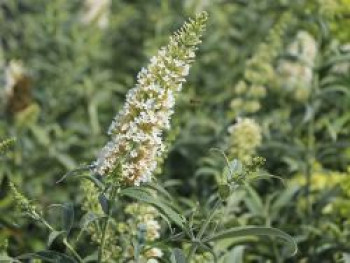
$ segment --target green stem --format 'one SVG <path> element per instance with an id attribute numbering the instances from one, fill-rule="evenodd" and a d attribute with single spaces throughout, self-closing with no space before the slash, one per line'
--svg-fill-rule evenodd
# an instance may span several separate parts
<path id="1" fill-rule="evenodd" d="M 199 242 L 200 241 L 208 226 L 215 214 L 221 202 L 219 199 L 212 210 L 210 215 L 204 223 L 197 236 L 195 240 Z M 187 259 L 188 263 L 194 255 L 199 246 L 199 244 L 195 243 L 193 243 L 190 249 Z"/>
<path id="2" fill-rule="evenodd" d="M 190 262 L 192 261 L 190 261 L 191 259 L 194 255 L 198 247 L 198 244 L 192 244 L 191 249 L 190 247 L 190 251 L 187 258 L 187 262 L 191 263 Z"/>
<path id="3" fill-rule="evenodd" d="M 308 146 L 307 154 L 306 173 L 306 191 L 305 191 L 307 206 L 307 217 L 305 218 L 310 219 L 312 212 L 312 206 L 310 198 L 311 186 L 312 168 L 311 159 L 311 155 L 309 147 Z"/>
<path id="4" fill-rule="evenodd" d="M 79 262 L 84 262 L 83 260 L 77 252 L 73 247 L 68 241 L 67 238 L 64 238 L 63 241 L 63 243 L 66 247 L 74 256 L 78 261 Z M 40 216 L 40 220 L 44 226 L 50 230 L 51 232 L 56 231 L 45 219 Z"/>
<path id="5" fill-rule="evenodd" d="M 311 117 L 308 123 L 307 132 L 307 139 L 306 162 L 306 192 L 307 212 L 307 216 L 306 218 L 309 222 L 312 218 L 312 205 L 310 193 L 311 192 L 312 174 L 312 166 L 315 159 L 316 154 L 315 149 L 315 122 L 316 100 L 318 95 L 319 89 L 319 72 L 314 69 L 314 75 L 309 100 L 309 104 L 313 112 Z"/>
<path id="6" fill-rule="evenodd" d="M 70 250 L 70 251 L 75 257 L 78 261 L 79 262 L 84 262 L 84 261 L 77 252 L 68 241 L 65 237 L 63 240 L 64 245 Z"/>
<path id="7" fill-rule="evenodd" d="M 101 242 L 98 253 L 98 261 L 96 262 L 100 263 L 102 262 L 104 246 L 105 246 L 106 236 L 107 231 L 111 216 L 112 216 L 112 207 L 113 207 L 118 188 L 114 186 L 113 185 L 111 192 L 110 198 L 108 202 L 108 210 L 107 217 L 105 220 L 102 231 L 102 235 Z"/>
<path id="8" fill-rule="evenodd" d="M 52 232 L 56 230 L 44 219 L 40 217 L 40 219 L 43 225 L 47 228 Z"/>

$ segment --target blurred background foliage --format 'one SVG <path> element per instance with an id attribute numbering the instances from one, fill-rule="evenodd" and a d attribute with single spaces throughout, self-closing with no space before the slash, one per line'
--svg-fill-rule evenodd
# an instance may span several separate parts
<path id="1" fill-rule="evenodd" d="M 224 262 L 231 262 L 229 256 L 243 262 L 321 262 L 336 262 L 350 259 L 350 220 L 350 72 L 350 0 L 260 0 L 207 0 L 95 1 L 95 6 L 91 8 L 91 1 L 73 0 L 9 0 L 0 2 L 0 80 L 1 86 L 0 139 L 16 137 L 17 141 L 13 150 L 0 157 L 0 239 L 9 238 L 9 255 L 42 248 L 44 232 L 40 227 L 22 218 L 14 211 L 7 185 L 11 178 L 30 198 L 43 207 L 55 202 L 78 202 L 81 198 L 76 181 L 72 180 L 57 185 L 56 181 L 66 172 L 82 164 L 91 163 L 107 139 L 105 132 L 112 118 L 123 103 L 125 94 L 135 83 L 136 74 L 156 50 L 167 41 L 168 35 L 188 17 L 204 9 L 210 16 L 208 29 L 183 94 L 179 97 L 172 130 L 167 134 L 170 152 L 159 171 L 159 178 L 169 190 L 179 195 L 179 199 L 190 210 L 200 204 L 204 205 L 214 189 L 214 182 L 221 177 L 224 165 L 223 158 L 209 150 L 217 147 L 236 158 L 243 158 L 240 152 L 258 136 L 262 137 L 253 150 L 242 153 L 250 156 L 257 155 L 266 159 L 265 172 L 281 177 L 284 183 L 279 180 L 254 181 L 254 188 L 237 189 L 237 195 L 227 200 L 227 225 L 239 225 L 252 224 L 278 227 L 296 237 L 300 252 L 293 258 L 288 258 L 274 245 L 235 240 L 215 249 L 227 249 L 232 252 Z M 249 138 L 251 124 L 239 136 L 237 127 L 228 131 L 229 126 L 240 124 L 241 118 L 252 118 L 259 130 Z"/>

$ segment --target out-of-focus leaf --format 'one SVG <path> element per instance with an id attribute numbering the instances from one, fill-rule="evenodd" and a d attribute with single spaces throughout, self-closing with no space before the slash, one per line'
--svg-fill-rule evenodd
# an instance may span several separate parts
<path id="1" fill-rule="evenodd" d="M 350 253 L 343 253 L 343 257 L 344 263 L 350 263 Z"/>
<path id="2" fill-rule="evenodd" d="M 9 256 L 4 255 L 0 255 L 0 262 L 9 263 L 20 263 L 22 262 L 18 260 Z"/>
<path id="3" fill-rule="evenodd" d="M 196 171 L 195 174 L 196 177 L 203 176 L 216 176 L 220 173 L 219 172 L 217 169 L 209 167 L 202 167 Z"/>
<path id="4" fill-rule="evenodd" d="M 245 247 L 243 246 L 237 246 L 228 252 L 223 261 L 223 263 L 241 263 L 245 262 L 243 260 L 244 251 Z"/>
<path id="5" fill-rule="evenodd" d="M 67 178 L 78 174 L 82 172 L 89 171 L 87 170 L 91 169 L 91 166 L 87 165 L 83 165 L 85 166 L 79 167 L 77 168 L 71 171 L 70 171 L 62 176 L 56 183 L 60 183 L 64 181 Z"/>
<path id="6" fill-rule="evenodd" d="M 186 257 L 185 256 L 182 250 L 177 248 L 176 248 L 172 250 L 171 261 L 173 263 L 187 263 Z"/>
<path id="7" fill-rule="evenodd" d="M 173 199 L 169 192 L 163 187 L 159 184 L 158 183 L 154 183 L 150 182 L 152 183 L 148 183 L 143 186 L 148 187 L 154 190 L 155 190 L 166 197 L 171 200 Z"/>
<path id="8" fill-rule="evenodd" d="M 47 243 L 47 247 L 49 248 L 56 239 L 60 236 L 66 234 L 66 232 L 64 231 L 52 231 L 49 236 Z"/>
<path id="9" fill-rule="evenodd" d="M 73 204 L 69 203 L 68 203 L 64 205 L 62 211 L 62 227 L 67 234 L 68 236 L 74 224 L 74 209 Z"/>
<path id="10" fill-rule="evenodd" d="M 213 242 L 217 240 L 225 239 L 230 238 L 234 238 L 244 236 L 263 236 L 278 237 L 285 241 L 287 244 L 288 249 L 291 255 L 295 255 L 297 251 L 297 247 L 296 243 L 292 237 L 286 233 L 278 229 L 274 228 L 267 227 L 249 226 L 244 226 L 246 227 L 241 227 L 233 228 L 220 232 L 208 237 L 203 240 L 205 242 Z"/>
<path id="11" fill-rule="evenodd" d="M 260 197 L 256 191 L 251 187 L 248 185 L 246 185 L 247 193 L 248 191 L 248 196 L 245 200 L 245 202 L 252 213 L 259 216 L 263 216 L 264 214 L 264 206 L 262 201 Z"/>
<path id="12" fill-rule="evenodd" d="M 98 258 L 98 253 L 96 252 L 88 256 L 86 256 L 83 260 L 84 263 L 91 262 L 97 262 Z"/>
<path id="13" fill-rule="evenodd" d="M 137 200 L 143 202 L 151 204 L 158 208 L 163 213 L 172 221 L 178 225 L 178 226 L 183 227 L 183 217 L 182 217 L 175 211 L 167 205 L 159 201 L 159 199 L 154 197 L 148 192 L 140 188 L 132 187 L 134 188 L 128 188 L 121 191 L 120 194 Z"/>
<path id="14" fill-rule="evenodd" d="M 72 258 L 71 257 L 61 253 L 55 251 L 47 250 L 46 251 L 42 251 L 38 252 L 25 254 L 18 257 L 16 257 L 20 260 L 35 259 L 40 259 L 44 261 L 44 262 L 53 263 L 77 263 L 77 261 Z"/>

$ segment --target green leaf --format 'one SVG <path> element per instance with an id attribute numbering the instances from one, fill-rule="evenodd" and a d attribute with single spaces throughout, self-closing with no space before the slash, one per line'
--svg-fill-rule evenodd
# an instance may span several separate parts
<path id="1" fill-rule="evenodd" d="M 312 120 L 315 114 L 315 110 L 312 106 L 308 105 L 306 105 L 304 116 L 302 121 L 303 123 L 307 123 L 311 120 Z"/>
<path id="2" fill-rule="evenodd" d="M 348 97 L 350 97 L 350 91 L 347 86 L 337 85 L 332 85 L 332 86 L 325 88 L 320 91 L 319 96 L 330 96 L 329 92 L 330 93 L 342 93 L 342 95 L 344 95 Z"/>
<path id="3" fill-rule="evenodd" d="M 67 169 L 72 169 L 77 166 L 75 160 L 66 154 L 58 152 L 53 150 L 54 154 L 54 157 Z"/>
<path id="4" fill-rule="evenodd" d="M 350 55 L 337 55 L 339 56 L 334 56 L 328 61 L 323 63 L 319 70 L 323 70 L 331 67 L 339 63 L 350 61 Z"/>
<path id="5" fill-rule="evenodd" d="M 70 203 L 68 203 L 63 205 L 62 216 L 62 227 L 65 232 L 66 230 L 67 235 L 68 235 L 72 228 L 74 223 L 74 208 L 72 204 Z"/>
<path id="6" fill-rule="evenodd" d="M 153 205 L 157 208 L 172 221 L 176 224 L 182 228 L 183 228 L 183 220 L 184 220 L 178 213 L 163 202 L 162 202 L 157 198 L 153 196 L 147 191 L 144 189 L 135 187 L 131 187 L 125 189 L 121 191 L 121 195 L 127 196 L 129 197 L 137 200 L 143 202 Z"/>
<path id="7" fill-rule="evenodd" d="M 246 188 L 248 192 L 248 196 L 249 197 L 245 198 L 245 202 L 249 209 L 252 213 L 259 216 L 263 216 L 265 211 L 263 203 L 257 192 L 251 187 L 247 184 L 246 183 Z"/>
<path id="8" fill-rule="evenodd" d="M 97 262 L 98 258 L 98 253 L 96 252 L 88 256 L 86 256 L 83 260 L 84 263 L 91 262 Z"/>
<path id="9" fill-rule="evenodd" d="M 65 174 L 56 182 L 57 184 L 62 182 L 67 178 L 73 176 L 82 172 L 83 172 L 87 171 L 91 169 L 91 165 L 85 165 L 80 167 L 79 167 Z"/>
<path id="10" fill-rule="evenodd" d="M 226 263 L 243 263 L 243 259 L 244 251 L 245 247 L 243 246 L 237 246 L 230 250 L 225 257 L 223 262 Z"/>
<path id="11" fill-rule="evenodd" d="M 264 236 L 277 237 L 283 239 L 287 244 L 291 255 L 295 255 L 297 251 L 297 247 L 296 243 L 292 237 L 286 233 L 278 229 L 269 227 L 247 226 L 246 227 L 242 227 L 232 228 L 215 234 L 211 236 L 204 239 L 203 242 L 211 242 L 223 239 L 240 237 L 245 236 Z"/>
<path id="12" fill-rule="evenodd" d="M 98 224 L 98 221 L 106 218 L 106 216 L 104 215 L 97 215 L 91 212 L 85 214 L 82 219 L 80 223 L 80 230 L 78 235 L 77 236 L 76 240 L 79 240 L 81 236 L 83 233 L 91 223 L 95 223 Z"/>
<path id="13" fill-rule="evenodd" d="M 172 250 L 171 261 L 173 263 L 187 263 L 186 257 L 185 256 L 182 250 L 177 248 L 176 248 Z"/>
<path id="14" fill-rule="evenodd" d="M 278 176 L 273 175 L 268 173 L 265 171 L 259 171 L 256 175 L 250 176 L 249 177 L 249 181 L 259 180 L 263 180 L 276 179 L 280 180 L 283 185 L 285 185 L 284 179 Z"/>
<path id="15" fill-rule="evenodd" d="M 83 230 L 89 226 L 89 225 L 95 221 L 102 220 L 100 219 L 105 219 L 106 217 L 105 215 L 101 216 L 102 215 L 97 215 L 91 212 L 88 213 L 84 215 L 80 224 L 80 226 L 82 229 Z"/>
<path id="16" fill-rule="evenodd" d="M 344 263 L 350 263 L 350 253 L 343 253 L 343 257 Z"/>
<path id="17" fill-rule="evenodd" d="M 67 232 L 63 231 L 52 231 L 49 236 L 47 244 L 47 247 L 50 247 L 55 240 L 61 235 L 65 234 Z"/>
<path id="18" fill-rule="evenodd" d="M 18 257 L 16 257 L 20 260 L 31 259 L 40 259 L 44 261 L 44 262 L 53 263 L 78 263 L 74 259 L 66 255 L 55 251 L 47 250 L 48 251 L 43 251 L 32 253 L 25 254 Z"/>
<path id="19" fill-rule="evenodd" d="M 219 174 L 219 171 L 217 169 L 209 167 L 201 167 L 203 168 L 199 168 L 195 173 L 195 177 L 204 176 L 215 176 Z"/>
<path id="20" fill-rule="evenodd" d="M 22 262 L 14 258 L 4 255 L 0 255 L 0 262 L 9 263 L 20 263 Z"/>
<path id="21" fill-rule="evenodd" d="M 143 186 L 145 186 L 158 192 L 166 197 L 170 200 L 172 200 L 173 199 L 169 192 L 163 187 L 160 185 L 156 183 L 151 183 L 153 182 L 149 183 L 148 183 Z"/>
<path id="22" fill-rule="evenodd" d="M 37 125 L 32 125 L 31 127 L 31 131 L 37 142 L 41 145 L 48 148 L 49 146 L 50 148 L 50 138 L 48 134 L 47 130 L 46 130 L 41 127 L 35 126 Z"/>
<path id="23" fill-rule="evenodd" d="M 98 197 L 99 202 L 104 213 L 107 214 L 108 214 L 109 210 L 109 202 L 107 198 L 104 193 L 100 193 Z"/>
<path id="24" fill-rule="evenodd" d="M 282 208 L 286 208 L 289 206 L 290 202 L 299 189 L 299 187 L 297 186 L 291 186 L 287 188 L 286 189 L 286 190 L 276 197 L 275 201 L 272 203 L 271 210 L 272 213 L 277 215 L 277 217 L 279 213 Z"/>

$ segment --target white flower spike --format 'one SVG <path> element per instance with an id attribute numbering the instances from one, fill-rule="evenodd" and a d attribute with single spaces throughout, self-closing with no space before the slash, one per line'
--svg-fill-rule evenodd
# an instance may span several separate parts
<path id="1" fill-rule="evenodd" d="M 175 100 L 176 94 L 181 90 L 186 77 L 189 73 L 190 66 L 194 59 L 197 46 L 201 43 L 200 39 L 205 28 L 205 24 L 207 19 L 207 14 L 203 12 L 196 16 L 196 18 L 184 24 L 182 28 L 171 37 L 168 45 L 162 48 L 158 51 L 157 55 L 151 58 L 148 67 L 141 70 L 137 77 L 137 83 L 135 87 L 129 91 L 126 97 L 126 102 L 123 108 L 116 116 L 109 129 L 108 133 L 112 138 L 101 151 L 95 164 L 95 172 L 103 176 L 115 174 L 120 182 L 129 185 L 138 185 L 141 183 L 150 181 L 153 173 L 157 166 L 157 158 L 160 157 L 164 150 L 164 146 L 162 138 L 163 131 L 170 128 L 170 118 L 174 111 Z"/>

